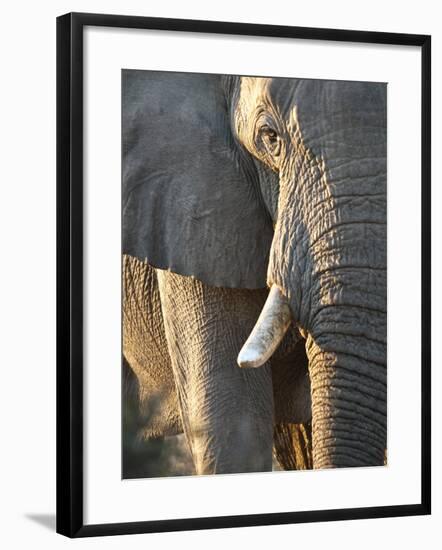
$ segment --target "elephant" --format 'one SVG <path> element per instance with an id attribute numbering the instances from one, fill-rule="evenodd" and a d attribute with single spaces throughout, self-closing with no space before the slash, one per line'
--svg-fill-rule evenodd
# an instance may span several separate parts
<path id="1" fill-rule="evenodd" d="M 148 438 L 185 432 L 197 474 L 267 471 L 272 469 L 272 448 L 285 467 L 329 468 L 384 465 L 387 427 L 386 394 L 387 283 L 386 256 L 386 84 L 379 83 L 124 70 L 122 74 L 123 354 L 139 383 L 140 413 L 145 420 L 143 435 Z"/>

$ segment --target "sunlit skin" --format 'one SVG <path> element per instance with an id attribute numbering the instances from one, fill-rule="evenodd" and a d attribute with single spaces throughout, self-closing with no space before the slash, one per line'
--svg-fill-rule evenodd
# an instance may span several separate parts
<path id="1" fill-rule="evenodd" d="M 303 428 L 310 454 L 294 467 L 324 468 L 383 465 L 386 445 L 386 98 L 384 84 L 286 79 L 148 73 L 148 78 L 140 71 L 126 74 L 123 104 L 123 136 L 127 145 L 123 159 L 123 252 L 146 262 L 141 270 L 152 270 L 157 316 L 153 329 L 144 330 L 149 293 L 141 277 L 135 280 L 131 271 L 126 272 L 124 354 L 145 388 L 145 394 L 167 387 L 167 405 L 157 419 L 157 433 L 175 433 L 184 430 L 198 474 L 270 470 L 274 424 L 312 422 L 312 440 Z M 160 336 L 165 361 L 152 364 L 149 350 L 157 350 Z M 248 340 L 265 302 L 270 287 L 274 290 L 255 330 Z M 281 454 L 295 453 L 292 443 Z"/>

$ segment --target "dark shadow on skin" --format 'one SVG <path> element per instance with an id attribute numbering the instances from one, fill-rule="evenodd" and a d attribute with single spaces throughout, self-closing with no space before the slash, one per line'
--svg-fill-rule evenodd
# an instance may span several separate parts
<path id="1" fill-rule="evenodd" d="M 38 514 L 30 513 L 25 515 L 26 518 L 37 523 L 46 528 L 54 532 L 56 528 L 56 518 L 55 514 Z"/>

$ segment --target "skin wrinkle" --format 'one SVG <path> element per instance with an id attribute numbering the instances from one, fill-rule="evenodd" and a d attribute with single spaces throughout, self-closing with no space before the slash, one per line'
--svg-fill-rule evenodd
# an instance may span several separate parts
<path id="1" fill-rule="evenodd" d="M 379 428 L 371 426 L 371 428 L 364 422 L 358 422 L 358 419 L 350 418 L 347 423 L 343 414 L 341 420 L 340 418 L 339 429 L 335 426 L 333 431 L 336 433 L 340 431 L 346 434 L 346 437 L 350 437 L 359 438 L 360 441 L 364 441 L 367 433 L 370 433 L 370 437 L 377 442 L 377 447 L 382 447 L 384 444 L 384 440 L 382 435 L 380 435 Z M 323 421 L 317 421 L 317 428 L 323 429 L 323 437 L 326 438 L 332 433 L 330 429 L 329 430 L 331 414 L 328 419 L 326 414 Z"/>
<path id="2" fill-rule="evenodd" d="M 386 400 L 381 388 L 386 386 L 386 267 L 385 141 L 385 87 L 374 84 L 232 77 L 221 79 L 227 99 L 227 118 L 233 119 L 232 139 L 226 145 L 239 144 L 238 152 L 226 156 L 238 167 L 249 152 L 256 160 L 251 163 L 248 159 L 242 173 L 246 178 L 259 175 L 260 194 L 256 186 L 247 188 L 246 196 L 249 201 L 258 194 L 275 223 L 268 273 L 268 284 L 276 283 L 289 300 L 296 322 L 309 336 L 306 347 L 311 378 L 313 458 L 314 467 L 349 466 L 383 464 L 386 426 L 386 416 L 375 412 Z M 189 396 L 197 401 L 194 433 L 199 437 L 199 421 L 205 422 L 207 411 L 201 404 L 215 397 L 197 375 L 193 375 L 195 382 Z M 190 329 L 196 334 L 199 326 L 205 339 L 213 335 L 231 347 L 234 343 L 217 324 L 199 314 Z M 171 356 L 184 365 L 188 354 L 201 354 L 205 368 L 215 359 L 209 351 L 201 351 L 184 342 L 182 348 Z M 352 431 L 348 426 L 366 430 L 366 443 L 369 453 L 361 453 L 347 444 Z M 263 141 L 262 124 L 277 130 L 279 155 L 273 157 Z M 222 468 L 222 461 L 209 454 L 214 445 L 213 435 L 208 434 L 197 453 L 206 458 L 211 467 Z M 183 411 L 189 397 L 180 389 L 180 404 Z M 373 398 L 354 399 L 352 390 Z M 175 314 L 180 310 L 176 303 L 166 314 Z M 203 291 L 194 298 L 204 301 L 207 297 Z M 215 142 L 211 148 L 214 152 L 222 151 Z M 226 408 L 229 401 L 221 398 L 220 404 Z M 216 247 L 224 241 L 216 234 Z M 367 336 L 358 338 L 358 329 Z M 250 248 L 258 250 L 258 241 Z M 170 331 L 177 330 L 172 322 Z M 234 262 L 242 259 L 236 254 Z"/>
<path id="3" fill-rule="evenodd" d="M 307 363 L 303 342 L 288 334 L 271 361 L 271 380 L 260 371 L 247 373 L 238 369 L 235 363 L 236 354 L 264 304 L 267 293 L 265 289 L 254 291 L 210 288 L 195 280 L 152 269 L 147 263 L 125 255 L 123 259 L 124 353 L 137 377 L 141 394 L 148 404 L 144 429 L 139 435 L 146 437 L 177 433 L 185 430 L 197 472 L 208 473 L 270 469 L 273 439 L 273 414 L 277 423 L 309 420 L 311 407 Z M 241 437 L 244 454 L 233 459 L 231 439 L 238 437 L 245 432 L 247 437 Z M 279 460 L 290 466 L 289 448 L 276 441 Z M 256 445 L 266 439 L 266 451 L 256 451 Z M 157 279 L 162 280 L 164 296 L 160 296 Z M 241 381 L 236 394 L 231 391 L 236 384 L 235 379 Z M 246 455 L 253 454 L 251 463 Z M 241 445 L 235 443 L 234 448 L 240 449 Z M 213 348 L 213 342 L 218 342 L 217 348 Z M 299 364 L 299 368 L 293 368 L 294 363 Z M 263 460 L 263 452 L 268 458 Z"/>
<path id="4" fill-rule="evenodd" d="M 159 272 L 159 280 L 169 349 L 173 350 L 172 363 L 183 408 L 184 426 L 194 459 L 197 473 L 240 471 L 263 471 L 271 469 L 271 460 L 273 436 L 273 403 L 270 366 L 256 372 L 246 372 L 233 368 L 236 355 L 246 334 L 245 327 L 238 323 L 236 316 L 241 313 L 237 301 L 219 311 L 220 301 L 217 295 L 223 290 L 204 287 L 200 283 L 166 272 Z M 223 439 L 222 443 L 214 444 L 214 437 Z M 230 411 L 232 403 L 236 404 L 236 411 Z M 223 430 L 217 429 L 217 423 L 223 424 Z M 219 333 L 222 327 L 223 339 Z"/>
<path id="5" fill-rule="evenodd" d="M 322 442 L 325 448 L 336 443 L 336 435 L 338 432 L 340 439 L 340 444 L 344 445 L 347 449 L 352 449 L 360 455 L 364 455 L 370 460 L 376 459 L 376 453 L 372 453 L 370 447 L 367 447 L 364 440 L 360 440 L 356 438 L 352 437 L 352 431 L 342 430 L 335 430 L 334 434 L 329 436 L 323 435 Z"/>
<path id="6" fill-rule="evenodd" d="M 306 348 L 309 360 L 312 392 L 314 467 L 330 467 L 334 465 L 383 464 L 386 432 L 386 393 L 372 389 L 370 379 L 385 386 L 386 344 L 386 280 L 385 109 L 380 108 L 374 87 L 356 83 L 341 84 L 343 101 L 350 99 L 357 108 L 339 108 L 338 84 L 321 85 L 314 81 L 301 81 L 294 93 L 282 95 L 291 83 L 276 79 L 259 84 L 249 81 L 241 90 L 243 112 L 238 117 L 237 131 L 250 152 L 274 168 L 276 161 L 264 159 L 256 143 L 256 118 L 263 113 L 256 108 L 264 99 L 267 104 L 273 101 L 283 106 L 281 119 L 275 123 L 284 144 L 285 157 L 277 160 L 280 179 L 278 213 L 268 272 L 268 284 L 277 283 L 289 300 L 295 320 L 310 333 Z M 356 452 L 345 457 L 346 440 L 339 440 L 342 404 L 353 407 L 352 418 L 362 420 L 367 427 L 366 442 L 374 450 L 366 455 Z M 363 364 L 371 374 L 355 383 L 353 376 L 347 384 L 347 373 L 364 371 Z M 384 445 L 376 444 L 368 427 L 375 424 Z M 324 440 L 324 429 L 337 436 Z M 352 195 L 357 182 L 361 190 L 358 197 Z M 328 407 L 333 412 L 329 418 L 326 414 Z M 256 90 L 260 85 L 263 99 Z M 343 362 L 347 369 L 339 369 Z M 333 160 L 328 168 L 328 158 Z"/>
<path id="7" fill-rule="evenodd" d="M 348 388 L 354 388 L 355 393 L 363 395 L 369 398 L 373 398 L 385 397 L 386 388 L 383 384 L 376 380 L 373 380 L 368 377 L 360 376 L 352 376 L 350 371 L 343 369 L 339 365 L 339 375 L 331 379 L 335 387 Z M 319 381 L 317 385 L 317 389 L 321 387 Z M 330 379 L 327 379 L 327 384 L 329 383 Z"/>
<path id="8" fill-rule="evenodd" d="M 157 273 L 147 264 L 126 256 L 123 263 L 124 271 L 124 295 L 131 298 L 126 298 L 124 311 L 126 316 L 124 346 L 125 353 L 132 358 L 133 346 L 140 355 L 140 347 L 143 354 L 135 366 L 144 395 L 152 397 L 164 382 L 161 378 L 166 372 L 169 387 L 180 387 L 180 377 L 174 378 L 168 354 L 172 351 L 178 363 L 182 365 L 188 364 L 186 357 L 195 352 L 194 346 L 189 347 L 184 340 L 176 349 L 171 350 L 164 346 L 170 352 L 162 356 L 163 366 L 152 361 L 153 355 L 149 346 L 145 325 L 146 320 L 153 321 L 152 311 L 146 310 L 146 305 L 152 302 L 147 292 L 156 292 Z M 193 457 L 200 465 L 200 472 L 231 471 L 231 463 L 228 470 L 224 460 L 213 456 L 213 449 L 219 446 L 217 438 L 204 423 L 210 414 L 201 403 L 212 401 L 222 409 L 225 418 L 231 414 L 225 411 L 231 400 L 231 395 L 226 394 L 221 396 L 206 388 L 205 378 L 209 376 L 213 358 L 206 358 L 191 379 L 191 389 L 188 395 L 179 392 L 179 406 L 177 397 L 174 403 L 174 410 L 168 416 L 178 418 L 181 432 L 182 425 L 187 426 L 192 448 L 198 443 L 199 452 Z M 297 339 L 292 339 L 289 335 L 283 342 L 272 360 L 273 391 L 275 399 L 275 413 L 280 420 L 291 422 L 300 414 L 308 420 L 310 412 L 310 404 L 309 400 L 304 404 L 304 395 L 309 395 L 309 382 L 307 374 L 307 361 L 303 347 L 296 346 Z M 225 335 L 214 315 L 206 316 L 204 310 L 195 312 L 195 331 L 209 346 L 213 339 L 222 340 L 219 334 Z M 266 296 L 266 291 L 237 291 L 238 296 L 247 295 L 251 301 L 249 307 L 255 312 L 253 316 L 245 315 L 249 320 L 242 333 L 246 334 L 263 304 Z M 191 283 L 186 280 L 191 286 L 195 307 L 207 298 L 207 293 L 202 286 L 195 281 Z M 155 424 L 159 419 L 155 416 L 145 420 L 151 427 L 144 432 L 142 436 L 162 435 L 163 426 Z M 235 343 L 229 337 L 225 342 L 226 351 L 239 347 L 241 343 L 235 335 Z M 155 309 L 155 315 L 159 315 L 159 325 L 154 324 L 160 329 L 163 320 L 162 301 Z M 288 449 L 279 447 L 279 457 L 286 465 L 290 464 L 289 457 L 284 456 Z M 239 300 L 230 297 L 228 303 L 232 309 Z M 304 370 L 292 368 L 294 361 L 303 365 Z M 193 410 L 190 421 L 186 416 L 191 402 Z M 230 290 L 224 288 L 221 293 L 228 298 Z M 254 395 L 260 394 L 251 386 L 250 393 Z M 173 288 L 172 294 L 178 296 L 177 292 L 181 287 Z M 244 374 L 232 364 L 232 371 Z M 223 422 L 221 431 L 228 439 Z M 299 414 L 293 410 L 294 403 L 299 408 Z M 151 376 L 143 377 L 142 368 Z M 167 415 L 163 406 L 161 419 Z M 209 291 L 215 298 L 217 289 Z M 186 313 L 186 332 L 189 330 Z M 184 412 L 182 421 L 180 417 L 180 410 Z M 256 301 L 257 292 L 262 296 Z M 199 436 L 201 432 L 205 433 L 204 437 Z M 186 379 L 185 372 L 182 379 Z M 265 406 L 269 406 L 266 399 Z"/>
<path id="9" fill-rule="evenodd" d="M 124 355 L 137 377 L 139 384 L 140 415 L 145 418 L 145 428 L 139 435 L 145 438 L 166 435 L 174 435 L 182 432 L 181 420 L 178 411 L 177 397 L 168 354 L 161 312 L 161 307 L 156 282 L 155 272 L 145 263 L 123 255 L 123 351 Z M 161 408 L 157 405 L 161 400 Z"/>
<path id="10" fill-rule="evenodd" d="M 355 407 L 364 414 L 371 414 L 374 418 L 378 418 L 381 423 L 387 408 L 377 404 L 382 396 L 378 395 L 367 398 L 362 397 L 366 392 L 359 391 L 357 387 L 353 387 L 353 392 L 344 391 L 350 387 L 343 384 L 334 384 L 328 380 L 324 380 L 322 386 L 320 381 L 318 385 L 314 390 L 317 403 L 320 404 L 322 398 L 326 404 L 331 395 L 334 394 L 333 402 L 334 406 L 338 408 L 341 403 L 344 410 L 348 404 L 352 410 Z M 338 398 L 342 393 L 342 399 Z"/>
<path id="11" fill-rule="evenodd" d="M 363 346 L 364 342 L 361 340 L 355 344 L 353 338 L 339 335 L 335 342 L 330 339 L 321 338 L 318 342 L 321 346 L 318 352 L 312 351 L 312 347 L 307 348 L 309 362 L 314 361 L 318 363 L 318 368 L 323 356 L 325 368 L 331 361 L 333 354 L 341 354 L 340 362 L 357 359 L 358 363 L 358 370 L 365 370 L 365 361 L 369 364 L 375 380 L 381 380 L 385 379 L 385 346 L 370 346 L 368 337 L 365 350 Z M 367 359 L 367 352 L 371 353 L 368 361 Z"/>
<path id="12" fill-rule="evenodd" d="M 323 433 L 327 431 L 335 431 L 346 424 L 347 420 L 352 424 L 363 418 L 367 436 L 367 445 L 370 445 L 372 440 L 377 438 L 372 434 L 376 434 L 381 437 L 381 441 L 385 443 L 384 435 L 385 423 L 374 416 L 368 419 L 358 410 L 354 411 L 344 406 L 341 401 L 339 408 L 337 403 L 329 399 L 326 404 L 325 400 L 320 405 L 322 409 L 321 415 L 316 417 L 314 421 L 315 429 L 321 430 L 321 438 L 319 438 L 317 443 L 318 449 L 321 444 Z M 378 451 L 382 446 L 375 446 Z M 329 404 L 329 409 L 326 408 Z"/>
<path id="13" fill-rule="evenodd" d="M 349 325 L 348 328 L 340 326 L 339 330 L 336 330 L 333 326 L 329 325 L 324 325 L 324 323 L 320 323 L 319 328 L 316 332 L 316 337 L 319 341 L 322 337 L 327 336 L 334 330 L 334 334 L 344 337 L 352 337 L 356 340 L 362 337 L 367 338 L 367 329 L 359 329 L 359 331 Z M 370 334 L 370 343 L 375 343 L 381 345 L 385 344 L 383 340 L 377 340 L 376 335 L 372 336 Z M 371 328 L 374 334 L 377 327 L 376 327 Z M 318 332 L 322 328 L 324 332 Z"/>
<path id="14" fill-rule="evenodd" d="M 195 277 L 207 284 L 220 287 L 257 289 L 265 287 L 265 276 L 272 233 L 272 224 L 261 197 L 253 161 L 246 161 L 231 132 L 230 112 L 226 95 L 227 80 L 217 75 L 200 75 L 131 70 L 123 72 L 123 141 L 132 144 L 123 150 L 123 252 L 148 261 L 150 265 Z M 148 176 L 155 172 L 164 172 L 160 182 Z"/>

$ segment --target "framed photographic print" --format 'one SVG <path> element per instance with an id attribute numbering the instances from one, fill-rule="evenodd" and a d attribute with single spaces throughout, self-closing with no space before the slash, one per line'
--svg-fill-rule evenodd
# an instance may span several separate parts
<path id="1" fill-rule="evenodd" d="M 74 13 L 57 18 L 57 532 L 72 537 L 430 514 L 430 36 Z"/>

